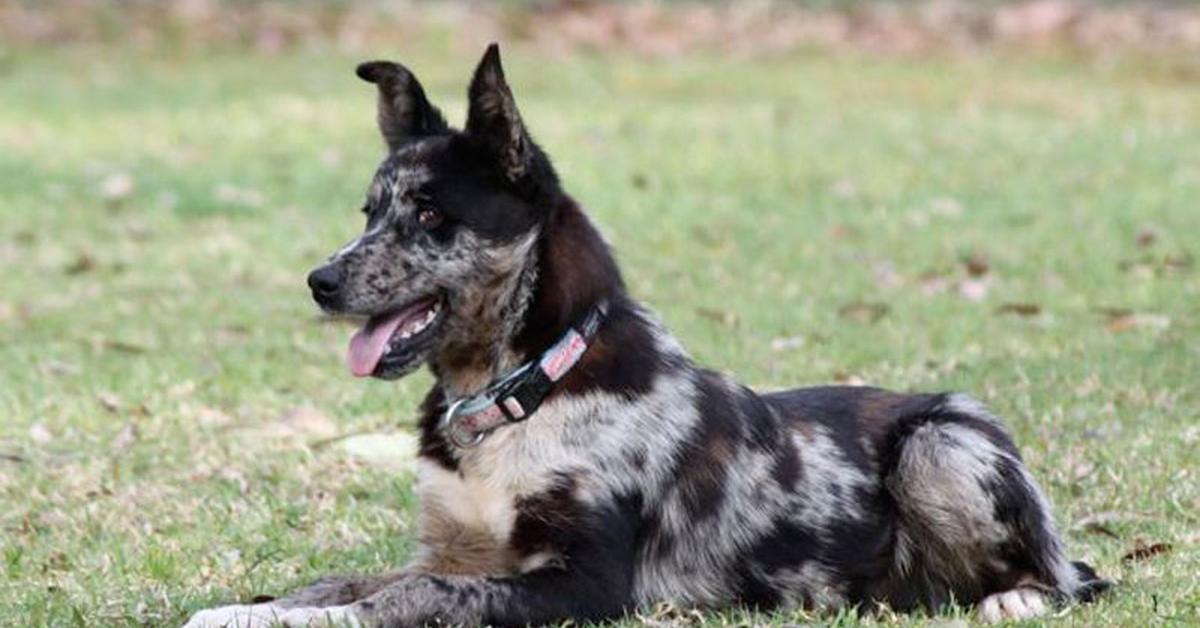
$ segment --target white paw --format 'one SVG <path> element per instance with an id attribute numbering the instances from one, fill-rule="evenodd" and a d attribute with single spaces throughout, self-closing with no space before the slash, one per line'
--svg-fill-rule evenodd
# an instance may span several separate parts
<path id="1" fill-rule="evenodd" d="M 270 628 L 278 625 L 286 610 L 269 603 L 249 605 L 233 605 L 203 610 L 194 614 L 183 628 Z"/>
<path id="2" fill-rule="evenodd" d="M 303 608 L 285 609 L 269 603 L 262 604 L 229 606 L 199 611 L 190 618 L 183 628 L 361 628 L 363 624 L 353 612 L 345 606 L 322 608 Z"/>
<path id="3" fill-rule="evenodd" d="M 1009 620 L 1024 620 L 1045 614 L 1049 609 L 1045 594 L 1036 589 L 1028 587 L 1022 587 L 990 595 L 979 604 L 978 612 L 983 621 L 993 623 Z"/>
<path id="4" fill-rule="evenodd" d="M 363 624 L 355 613 L 346 606 L 336 606 L 323 608 L 306 608 L 290 609 L 286 611 L 282 618 L 282 623 L 288 628 L 362 628 Z"/>

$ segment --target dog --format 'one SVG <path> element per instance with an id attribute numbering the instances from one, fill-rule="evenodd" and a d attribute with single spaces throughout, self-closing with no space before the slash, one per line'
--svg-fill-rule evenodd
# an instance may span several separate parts
<path id="1" fill-rule="evenodd" d="M 696 363 L 656 317 L 628 294 L 610 249 L 578 204 L 562 189 L 551 163 L 522 122 L 494 43 L 473 72 L 465 129 L 451 129 L 411 71 L 394 62 L 364 62 L 356 74 L 378 88 L 377 118 L 388 153 L 365 194 L 365 231 L 307 277 L 314 298 L 325 312 L 364 320 L 346 354 L 353 375 L 395 380 L 426 364 L 437 379 L 420 408 L 418 549 L 408 567 L 382 575 L 328 577 L 279 599 L 198 612 L 186 626 L 306 626 L 533 625 L 613 619 L 660 602 L 688 608 L 937 610 L 951 603 L 975 607 L 983 620 L 1025 619 L 1058 605 L 1090 600 L 1110 585 L 1085 563 L 1068 561 L 1048 504 L 999 418 L 966 394 L 905 394 L 865 387 L 821 387 L 760 394 Z"/>

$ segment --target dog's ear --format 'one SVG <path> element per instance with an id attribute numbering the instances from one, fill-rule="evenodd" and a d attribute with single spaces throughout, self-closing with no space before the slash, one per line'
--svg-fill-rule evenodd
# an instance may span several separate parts
<path id="1" fill-rule="evenodd" d="M 440 134 L 448 131 L 448 126 L 440 111 L 428 102 L 423 89 L 416 77 L 405 67 L 397 63 L 385 61 L 370 61 L 359 65 L 356 70 L 357 77 L 378 86 L 378 125 L 388 147 L 393 150 L 410 138 Z"/>
<path id="2" fill-rule="evenodd" d="M 525 129 L 511 91 L 506 81 L 501 63 L 498 44 L 493 43 L 486 50 L 476 70 L 468 92 L 469 105 L 466 132 L 484 148 L 499 171 L 511 183 L 519 183 L 529 175 L 537 155 L 537 149 Z"/>

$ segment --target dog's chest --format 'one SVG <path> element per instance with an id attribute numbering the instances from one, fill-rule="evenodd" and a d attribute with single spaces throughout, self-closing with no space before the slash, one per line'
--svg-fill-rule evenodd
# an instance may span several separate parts
<path id="1" fill-rule="evenodd" d="M 418 495 L 420 503 L 419 532 L 426 562 L 439 573 L 505 574 L 520 573 L 536 567 L 552 557 L 521 554 L 513 550 L 510 543 L 518 516 L 518 505 L 521 500 L 542 491 L 554 473 L 544 467 L 545 459 L 535 460 L 529 457 L 528 437 L 519 426 L 510 426 L 498 431 L 461 461 L 459 469 L 451 470 L 431 461 L 421 460 L 418 465 Z"/>

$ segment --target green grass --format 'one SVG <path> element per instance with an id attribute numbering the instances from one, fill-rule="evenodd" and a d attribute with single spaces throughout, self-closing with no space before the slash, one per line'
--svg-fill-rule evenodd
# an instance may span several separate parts
<path id="1" fill-rule="evenodd" d="M 565 58 L 510 52 L 505 59 L 526 117 L 572 190 L 615 244 L 633 291 L 656 307 L 698 358 L 764 388 L 854 380 L 901 389 L 960 389 L 974 392 L 1006 416 L 1068 533 L 1069 549 L 1121 583 L 1111 598 L 1046 622 L 1067 627 L 1200 622 L 1200 267 L 1200 88 L 1167 60 L 1121 60 L 1100 64 L 1050 57 L 894 58 L 809 55 L 776 60 Z M 81 49 L 0 55 L 0 625 L 174 625 L 198 608 L 288 589 L 329 571 L 382 570 L 405 562 L 415 509 L 410 475 L 355 457 L 330 436 L 407 430 L 427 374 L 394 383 L 355 381 L 341 364 L 349 329 L 319 322 L 304 285 L 304 273 L 360 227 L 356 209 L 381 150 L 372 120 L 373 94 L 350 73 L 356 59 L 329 52 L 260 56 Z M 461 119 L 471 57 L 428 53 L 405 56 L 453 119 Z M 708 623 L 821 621 L 805 614 L 758 615 L 707 615 Z M 1121 560 L 1137 540 L 1170 543 L 1174 550 L 1138 562 Z M 98 190 L 118 172 L 133 177 L 132 194 L 107 201 Z M 922 622 L 919 618 L 847 616 L 830 619 L 839 625 Z M 1105 535 L 1076 525 L 1105 512 Z M 983 278 L 970 278 L 964 258 L 986 261 Z M 310 408 L 308 421 L 284 420 L 297 408 Z M 987 284 L 981 301 L 963 297 L 979 284 Z M 1026 315 L 1005 313 L 1004 304 L 1023 304 Z"/>

